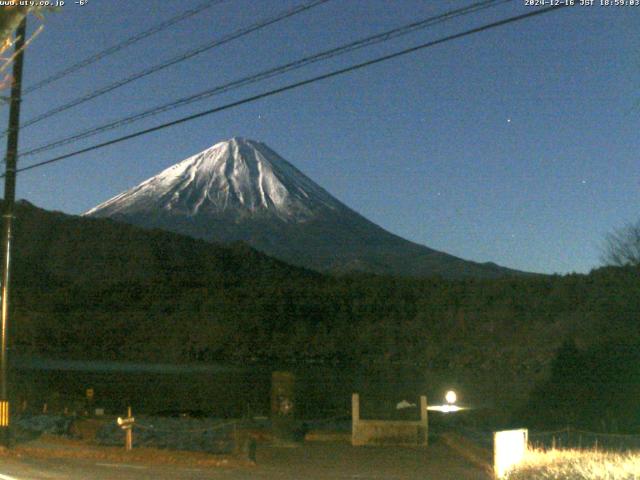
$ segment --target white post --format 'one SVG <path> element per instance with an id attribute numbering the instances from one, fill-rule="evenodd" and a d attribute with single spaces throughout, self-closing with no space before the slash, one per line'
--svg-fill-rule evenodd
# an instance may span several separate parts
<path id="1" fill-rule="evenodd" d="M 427 397 L 423 394 L 420 398 L 420 418 L 423 425 L 424 431 L 424 446 L 428 446 L 428 418 L 427 401 Z"/>
<path id="2" fill-rule="evenodd" d="M 353 392 L 352 397 L 352 445 L 355 445 L 357 434 L 359 430 L 360 411 L 359 398 L 359 394 Z"/>
<path id="3" fill-rule="evenodd" d="M 527 450 L 528 446 L 528 429 L 513 430 L 494 432 L 493 438 L 494 450 L 494 471 L 497 478 L 503 478 L 510 469 L 522 461 Z"/>

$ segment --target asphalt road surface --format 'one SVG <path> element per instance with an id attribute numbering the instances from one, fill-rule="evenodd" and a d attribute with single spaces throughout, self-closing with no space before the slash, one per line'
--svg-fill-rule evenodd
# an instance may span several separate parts
<path id="1" fill-rule="evenodd" d="M 291 448 L 259 446 L 256 466 L 246 467 L 190 468 L 185 466 L 117 463 L 84 459 L 37 459 L 5 457 L 0 459 L 0 480 L 134 480 L 167 480 L 171 479 L 198 480 L 218 479 L 223 480 L 267 479 L 282 480 L 339 480 L 343 479 L 362 480 L 485 480 L 490 478 L 486 473 L 466 461 L 443 444 L 435 444 L 426 449 L 390 447 L 364 447 L 354 448 L 347 444 L 314 442 Z"/>

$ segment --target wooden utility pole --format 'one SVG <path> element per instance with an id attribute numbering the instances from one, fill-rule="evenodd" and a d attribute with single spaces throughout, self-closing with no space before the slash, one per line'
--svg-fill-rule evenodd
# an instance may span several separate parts
<path id="1" fill-rule="evenodd" d="M 17 54 L 13 66 L 13 79 L 11 93 L 6 161 L 4 196 L 4 207 L 3 264 L 0 311 L 1 315 L 0 362 L 0 437 L 6 446 L 9 442 L 9 422 L 10 414 L 8 392 L 8 360 L 7 349 L 9 314 L 10 273 L 13 214 L 15 197 L 18 139 L 20 118 L 21 90 L 25 40 L 26 34 L 26 16 L 20 23 L 16 31 L 15 50 Z"/>
<path id="2" fill-rule="evenodd" d="M 125 450 L 130 451 L 133 447 L 133 434 L 132 430 L 136 419 L 132 415 L 132 409 L 129 405 L 127 412 L 127 417 L 123 418 L 119 417 L 117 420 L 117 424 L 119 425 L 121 429 L 125 431 Z"/>
<path id="3" fill-rule="evenodd" d="M 127 451 L 131 451 L 133 447 L 133 425 L 130 425 L 128 429 L 126 430 L 125 441 L 125 448 Z M 128 419 L 132 419 L 132 409 L 129 405 L 128 410 Z"/>

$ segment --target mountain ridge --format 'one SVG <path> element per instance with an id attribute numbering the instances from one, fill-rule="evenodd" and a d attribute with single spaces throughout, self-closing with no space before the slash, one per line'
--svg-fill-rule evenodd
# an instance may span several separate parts
<path id="1" fill-rule="evenodd" d="M 242 241 L 267 254 L 289 263 L 320 271 L 361 272 L 410 276 L 474 277 L 485 278 L 523 274 L 491 263 L 478 263 L 462 259 L 407 240 L 385 230 L 342 203 L 263 143 L 240 137 L 221 142 L 162 171 L 158 174 L 86 212 L 85 216 L 106 217 L 147 228 L 159 228 L 206 240 L 224 243 Z"/>

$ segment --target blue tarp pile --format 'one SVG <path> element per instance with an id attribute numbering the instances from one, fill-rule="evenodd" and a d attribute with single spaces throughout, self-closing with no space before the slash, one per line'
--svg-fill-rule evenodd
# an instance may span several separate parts
<path id="1" fill-rule="evenodd" d="M 213 453 L 233 453 L 236 443 L 237 433 L 236 429 L 240 428 L 237 421 L 213 419 L 176 418 L 154 417 L 140 417 L 133 426 L 133 447 L 146 447 L 193 451 L 203 451 Z M 103 445 L 122 445 L 125 433 L 115 421 L 98 430 L 96 441 Z"/>
<path id="2" fill-rule="evenodd" d="M 75 420 L 76 416 L 52 415 L 28 415 L 24 414 L 16 417 L 13 421 L 14 426 L 21 430 L 40 434 L 45 433 L 59 435 L 69 435 L 70 433 L 71 426 Z"/>

